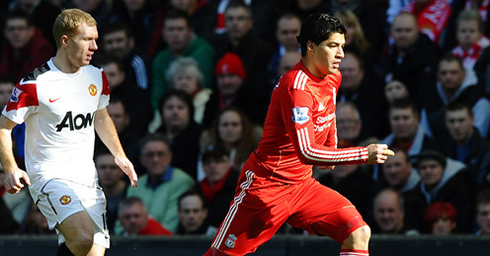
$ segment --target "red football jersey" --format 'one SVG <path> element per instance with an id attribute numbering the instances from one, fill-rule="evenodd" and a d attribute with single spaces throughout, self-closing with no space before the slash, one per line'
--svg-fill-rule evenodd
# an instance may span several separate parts
<path id="1" fill-rule="evenodd" d="M 264 126 L 263 137 L 258 147 L 246 163 L 245 168 L 249 165 L 256 175 L 287 183 L 294 183 L 311 177 L 312 165 L 334 165 L 367 163 L 368 155 L 367 147 L 337 148 L 337 136 L 335 116 L 337 92 L 341 82 L 341 75 L 339 71 L 334 74 L 328 75 L 323 79 L 313 76 L 300 61 L 280 79 L 274 90 Z"/>

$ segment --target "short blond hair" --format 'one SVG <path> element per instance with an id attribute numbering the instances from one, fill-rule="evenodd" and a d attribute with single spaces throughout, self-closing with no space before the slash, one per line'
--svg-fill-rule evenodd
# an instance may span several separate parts
<path id="1" fill-rule="evenodd" d="M 61 37 L 66 34 L 69 38 L 77 35 L 79 26 L 84 23 L 90 26 L 96 26 L 97 24 L 96 20 L 88 13 L 83 11 L 79 9 L 65 9 L 58 15 L 53 25 L 53 30 L 52 28 L 54 38 L 56 42 L 57 47 L 60 47 L 61 43 Z"/>

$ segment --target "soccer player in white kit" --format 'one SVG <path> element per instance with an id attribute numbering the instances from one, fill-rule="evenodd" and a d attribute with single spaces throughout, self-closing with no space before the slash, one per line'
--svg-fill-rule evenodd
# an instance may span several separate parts
<path id="1" fill-rule="evenodd" d="M 50 227 L 56 229 L 60 246 L 57 255 L 103 255 L 109 246 L 109 236 L 105 219 L 106 199 L 99 185 L 93 158 L 95 131 L 114 156 L 116 163 L 129 178 L 132 186 L 137 186 L 137 176 L 133 166 L 126 156 L 119 141 L 115 127 L 106 109 L 109 102 L 109 91 L 107 79 L 102 69 L 89 65 L 97 46 L 96 41 L 98 37 L 96 22 L 91 15 L 77 9 L 66 9 L 58 16 L 53 26 L 53 32 L 58 48 L 55 57 L 23 78 L 14 88 L 9 102 L 0 116 L 0 158 L 6 173 L 5 186 L 9 193 L 18 193 L 24 186 L 22 180 L 28 185 L 32 198 L 47 219 Z M 26 122 L 26 171 L 20 170 L 14 159 L 12 148 L 11 130 L 18 124 Z"/>

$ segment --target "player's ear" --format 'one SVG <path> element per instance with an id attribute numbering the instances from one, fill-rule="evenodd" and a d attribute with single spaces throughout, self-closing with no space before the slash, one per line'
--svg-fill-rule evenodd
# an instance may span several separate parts
<path id="1" fill-rule="evenodd" d="M 307 50 L 313 52 L 316 46 L 316 44 L 314 42 L 310 41 L 308 41 L 307 44 Z"/>
<path id="2" fill-rule="evenodd" d="M 62 47 L 64 46 L 65 48 L 68 44 L 68 41 L 69 39 L 67 35 L 63 35 L 60 40 L 60 43 Z"/>

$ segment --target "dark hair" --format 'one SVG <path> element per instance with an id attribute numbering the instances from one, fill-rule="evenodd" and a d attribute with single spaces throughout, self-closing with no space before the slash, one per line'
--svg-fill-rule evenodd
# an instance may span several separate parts
<path id="1" fill-rule="evenodd" d="M 172 152 L 172 148 L 168 139 L 167 138 L 167 137 L 160 133 L 150 133 L 152 134 L 148 134 L 141 139 L 139 145 L 140 153 L 141 155 L 141 149 L 148 144 L 148 143 L 157 141 L 162 142 L 167 145 L 169 152 Z"/>
<path id="2" fill-rule="evenodd" d="M 175 9 L 169 9 L 166 13 L 165 11 L 164 19 L 164 23 L 168 20 L 183 19 L 186 21 L 188 28 L 192 28 L 193 26 L 191 18 L 186 12 L 181 10 Z"/>
<path id="3" fill-rule="evenodd" d="M 93 62 L 92 60 L 93 65 L 95 65 L 99 67 L 111 64 L 115 64 L 119 70 L 120 71 L 125 72 L 124 67 L 122 62 L 117 56 L 104 54 L 99 54 L 101 55 L 95 55 L 98 57 L 94 57 Z"/>
<path id="4" fill-rule="evenodd" d="M 185 197 L 192 196 L 198 196 L 200 199 L 201 200 L 203 209 L 205 209 L 207 208 L 206 199 L 205 197 L 201 191 L 196 189 L 190 189 L 179 196 L 178 201 L 178 208 L 180 211 L 181 207 L 181 202 Z"/>
<path id="5" fill-rule="evenodd" d="M 460 69 L 465 70 L 463 64 L 463 63 L 460 57 L 456 56 L 451 53 L 448 53 L 444 55 L 439 59 L 438 66 L 438 70 L 439 68 L 441 63 L 444 62 L 457 62 Z"/>
<path id="6" fill-rule="evenodd" d="M 31 18 L 27 12 L 20 10 L 14 10 L 7 13 L 4 19 L 3 27 L 5 28 L 7 23 L 7 21 L 15 19 L 22 19 L 26 21 L 29 27 L 32 26 L 32 22 Z"/>
<path id="7" fill-rule="evenodd" d="M 130 197 L 124 198 L 124 199 L 120 201 L 118 209 L 118 216 L 120 216 L 123 208 L 129 206 L 136 205 L 134 204 L 139 204 L 143 206 L 146 210 L 146 206 L 143 200 L 139 197 L 132 196 Z"/>
<path id="8" fill-rule="evenodd" d="M 418 154 L 417 159 L 417 165 L 420 165 L 421 162 L 429 160 L 433 160 L 438 162 L 443 168 L 443 170 L 446 166 L 446 157 L 440 152 L 436 150 L 428 149 L 426 149 L 424 150 Z"/>
<path id="9" fill-rule="evenodd" d="M 194 117 L 195 108 L 194 107 L 192 96 L 190 95 L 185 91 L 177 89 L 170 89 L 164 94 L 159 103 L 159 110 L 163 120 L 163 115 L 162 108 L 165 103 L 172 97 L 176 97 L 181 100 L 188 106 L 189 112 L 189 122 L 192 122 Z"/>
<path id="10" fill-rule="evenodd" d="M 466 111 L 470 117 L 474 117 L 473 113 L 469 106 L 464 102 L 459 100 L 452 102 L 445 106 L 445 114 L 446 116 L 448 112 L 453 111 L 466 110 Z"/>
<path id="11" fill-rule="evenodd" d="M 241 8 L 245 9 L 248 15 L 249 15 L 249 19 L 253 19 L 251 8 L 242 0 L 233 0 L 229 2 L 229 3 L 225 9 L 225 14 L 228 10 L 232 9 Z"/>
<path id="12" fill-rule="evenodd" d="M 227 157 L 229 157 L 229 153 L 224 147 L 217 145 L 216 145 L 208 149 L 203 153 L 202 157 L 202 161 L 204 162 L 209 159 L 211 158 L 214 159 L 220 159 L 226 156 Z"/>
<path id="13" fill-rule="evenodd" d="M 390 104 L 389 110 L 390 114 L 392 110 L 397 109 L 405 109 L 410 108 L 412 111 L 416 116 L 420 116 L 420 112 L 418 104 L 413 100 L 409 98 L 402 98 L 404 99 L 399 99 Z"/>
<path id="14" fill-rule="evenodd" d="M 325 13 L 316 13 L 310 15 L 305 21 L 302 25 L 300 34 L 297 39 L 301 46 L 302 57 L 306 55 L 307 42 L 311 41 L 317 45 L 323 41 L 328 39 L 333 33 L 345 34 L 347 30 L 345 25 L 339 18 L 329 14 Z"/>
<path id="15" fill-rule="evenodd" d="M 479 206 L 479 205 L 484 204 L 490 204 L 490 189 L 484 189 L 477 194 L 475 204 L 477 211 Z"/>
<path id="16" fill-rule="evenodd" d="M 125 32 L 126 35 L 128 39 L 133 37 L 131 30 L 126 23 L 122 22 L 111 22 L 105 25 L 104 24 L 103 30 L 102 37 L 115 32 L 119 32 L 121 31 Z"/>

